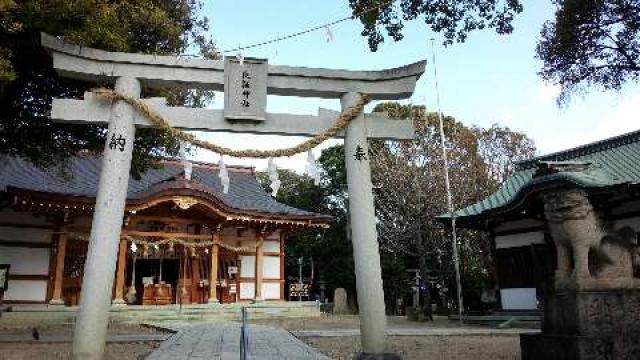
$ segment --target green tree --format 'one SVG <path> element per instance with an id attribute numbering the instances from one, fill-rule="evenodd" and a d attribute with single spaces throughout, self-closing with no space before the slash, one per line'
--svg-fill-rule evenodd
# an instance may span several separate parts
<path id="1" fill-rule="evenodd" d="M 471 130 L 476 139 L 478 155 L 483 159 L 485 168 L 488 176 L 494 186 L 489 186 L 486 190 L 492 192 L 498 189 L 495 187 L 505 181 L 515 171 L 515 163 L 530 158 L 536 151 L 536 147 L 532 139 L 528 138 L 524 133 L 514 131 L 507 127 L 502 127 L 497 124 L 493 124 L 490 128 L 472 127 Z"/>
<path id="2" fill-rule="evenodd" d="M 158 54 L 180 54 L 192 47 L 205 56 L 214 56 L 213 43 L 206 37 L 207 19 L 197 16 L 201 5 L 196 0 L 148 0 L 114 1 L 88 0 L 45 0 L 23 1 L 0 0 L 0 109 L 0 154 L 24 157 L 42 166 L 57 164 L 80 150 L 102 151 L 107 130 L 102 126 L 75 126 L 52 123 L 48 116 L 52 97 L 81 97 L 83 92 L 97 85 L 59 78 L 53 70 L 50 58 L 39 45 L 40 32 L 64 37 L 65 41 L 106 50 Z M 161 131 L 141 128 L 137 133 L 132 171 L 136 175 L 159 157 L 177 152 L 178 143 Z M 197 106 L 207 97 L 203 93 L 187 91 L 153 92 L 143 88 L 144 95 L 166 95 L 175 103 Z"/>
<path id="3" fill-rule="evenodd" d="M 423 274 L 444 288 L 455 289 L 450 232 L 435 218 L 447 211 L 443 172 L 443 165 L 437 114 L 427 112 L 424 106 L 401 105 L 393 102 L 379 104 L 374 111 L 385 111 L 393 118 L 412 118 L 416 124 L 416 138 L 412 141 L 371 141 L 370 150 L 385 301 L 388 311 L 394 308 L 396 299 L 404 297 L 409 289 L 407 268 L 419 268 Z M 318 266 L 317 272 L 326 283 L 330 294 L 337 286 L 346 288 L 351 298 L 355 298 L 355 280 L 351 239 L 349 237 L 348 199 L 343 145 L 338 145 L 324 150 L 319 160 L 323 176 L 319 186 L 314 185 L 310 178 L 287 170 L 279 170 L 281 188 L 276 199 L 288 205 L 334 216 L 334 221 L 326 232 L 295 234 L 287 244 L 286 275 L 298 278 L 298 257 L 313 258 Z M 513 171 L 512 163 L 532 156 L 535 152 L 534 142 L 523 134 L 495 125 L 489 128 L 467 127 L 452 117 L 444 116 L 444 128 L 448 140 L 450 172 L 455 205 L 461 207 L 479 200 L 493 192 Z M 490 244 L 485 234 L 473 231 L 460 231 L 459 236 L 465 299 L 471 304 L 478 302 L 481 287 L 491 280 L 495 272 Z M 261 172 L 258 177 L 266 190 L 270 192 L 268 176 Z"/>
<path id="4" fill-rule="evenodd" d="M 617 90 L 628 81 L 637 81 L 640 74 L 640 0 L 554 0 L 557 7 L 554 19 L 546 22 L 541 32 L 541 39 L 537 47 L 537 57 L 544 62 L 540 75 L 547 81 L 561 85 L 562 89 L 559 99 L 560 103 L 566 102 L 572 93 L 579 92 L 588 87 Z"/>
<path id="5" fill-rule="evenodd" d="M 640 76 L 640 0 L 553 0 L 556 10 L 554 18 L 544 23 L 536 50 L 536 57 L 544 62 L 539 74 L 544 80 L 562 86 L 558 104 L 567 104 L 572 94 L 585 92 L 590 88 L 609 90 L 618 90 L 629 81 L 637 81 Z M 465 41 L 471 31 L 493 28 L 498 34 L 510 34 L 513 30 L 513 20 L 523 9 L 522 0 L 403 0 L 399 1 L 379 0 L 349 0 L 350 6 L 363 25 L 362 36 L 366 36 L 372 52 L 385 40 L 385 35 L 396 41 L 401 40 L 405 22 L 420 19 L 434 32 L 443 34 L 445 45 Z"/>
<path id="6" fill-rule="evenodd" d="M 347 236 L 346 225 L 345 172 L 344 158 L 342 147 L 335 147 L 324 150 L 318 161 L 323 170 L 323 175 L 320 185 L 315 185 L 312 179 L 304 175 L 299 175 L 293 171 L 280 169 L 278 171 L 281 184 L 276 200 L 288 205 L 305 210 L 333 216 L 333 220 L 329 229 L 321 232 L 304 232 L 291 235 L 286 244 L 285 273 L 287 277 L 298 278 L 298 257 L 304 257 L 305 261 L 304 274 L 308 277 L 309 269 L 309 260 L 313 257 L 316 273 L 326 283 L 328 294 L 333 294 L 333 290 L 340 287 L 345 288 L 351 298 L 355 298 L 355 278 L 351 244 Z M 266 173 L 260 172 L 257 177 L 267 192 L 271 191 L 270 182 Z"/>
<path id="7" fill-rule="evenodd" d="M 520 0 L 403 0 L 399 2 L 386 0 L 348 0 L 354 14 L 361 14 L 359 18 L 363 25 L 362 36 L 367 37 L 371 51 L 376 51 L 380 43 L 384 41 L 384 37 L 381 27 L 396 42 L 403 38 L 402 31 L 404 27 L 404 22 L 421 18 L 434 32 L 443 33 L 445 45 L 455 42 L 464 42 L 471 31 L 492 28 L 499 34 L 507 34 L 512 32 L 513 28 L 512 23 L 515 16 L 521 12 L 523 8 Z M 373 11 L 365 11 L 381 5 L 383 5 Z"/>
<path id="8" fill-rule="evenodd" d="M 450 233 L 435 217 L 447 212 L 447 206 L 438 118 L 437 114 L 427 112 L 424 106 L 401 105 L 397 103 L 381 103 L 374 111 L 385 111 L 393 118 L 413 118 L 417 133 L 413 141 L 373 141 L 371 145 L 372 176 L 374 185 L 379 238 L 382 253 L 393 254 L 397 257 L 403 258 L 407 266 L 420 269 L 423 277 L 428 277 L 444 288 L 455 289 L 455 281 L 452 260 L 452 250 Z M 443 121 L 448 150 L 451 185 L 455 206 L 459 208 L 478 201 L 497 189 L 500 183 L 512 173 L 513 167 L 509 165 L 515 161 L 530 157 L 536 152 L 533 142 L 524 135 L 495 125 L 487 129 L 466 126 L 452 117 L 444 116 Z M 483 282 L 489 281 L 494 270 L 491 249 L 486 235 L 472 231 L 459 231 L 459 247 L 462 261 L 461 272 L 466 299 L 471 300 Z"/>

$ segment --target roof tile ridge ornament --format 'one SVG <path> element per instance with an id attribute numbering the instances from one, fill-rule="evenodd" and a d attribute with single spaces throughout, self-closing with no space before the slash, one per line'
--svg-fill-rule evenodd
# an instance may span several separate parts
<path id="1" fill-rule="evenodd" d="M 554 152 L 529 159 L 520 161 L 515 164 L 515 170 L 518 171 L 528 170 L 536 167 L 538 161 L 563 161 L 574 158 L 584 156 L 622 146 L 631 144 L 636 142 L 640 142 L 640 130 L 636 130 L 631 132 L 586 144 L 560 151 Z"/>
<path id="2" fill-rule="evenodd" d="M 561 173 L 566 172 L 587 172 L 594 169 L 598 167 L 593 162 L 587 161 L 537 161 L 536 166 L 536 170 L 534 174 L 533 173 L 533 178 L 543 177 L 549 175 Z"/>

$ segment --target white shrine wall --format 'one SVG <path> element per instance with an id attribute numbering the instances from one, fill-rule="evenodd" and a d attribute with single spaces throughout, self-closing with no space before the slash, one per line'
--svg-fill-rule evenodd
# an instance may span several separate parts
<path id="1" fill-rule="evenodd" d="M 44 303 L 47 299 L 49 272 L 51 253 L 51 242 L 54 226 L 43 217 L 37 217 L 27 212 L 17 212 L 10 209 L 4 209 L 0 214 L 0 264 L 10 264 L 8 288 L 4 295 L 4 301 L 11 303 Z"/>
<path id="2" fill-rule="evenodd" d="M 280 231 L 268 235 L 263 244 L 263 273 L 262 296 L 263 300 L 283 300 L 284 278 L 282 263 L 282 257 L 284 249 L 280 236 Z M 242 254 L 239 257 L 240 262 L 239 299 L 243 301 L 253 300 L 255 296 L 255 280 L 256 270 L 255 265 L 256 263 L 255 252 Z M 247 241 L 242 241 L 243 246 L 256 246 L 256 240 L 255 232 L 247 230 L 246 236 L 253 238 Z"/>
<path id="3" fill-rule="evenodd" d="M 5 293 L 4 297 L 4 301 L 18 303 L 42 303 L 46 302 L 46 299 L 48 287 L 48 280 L 10 280 L 8 289 Z"/>
<path id="4" fill-rule="evenodd" d="M 33 248 L 25 247 L 3 246 L 0 245 L 0 263 L 5 264 L 10 264 L 10 275 L 20 275 L 24 276 L 35 275 L 48 275 L 49 267 L 50 249 L 46 248 Z"/>

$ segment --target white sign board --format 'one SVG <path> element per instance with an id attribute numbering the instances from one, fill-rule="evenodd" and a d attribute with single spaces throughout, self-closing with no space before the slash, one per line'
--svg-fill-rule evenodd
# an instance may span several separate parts
<path id="1" fill-rule="evenodd" d="M 536 290 L 535 288 L 508 288 L 500 290 L 502 307 L 505 310 L 534 310 L 538 309 Z"/>
<path id="2" fill-rule="evenodd" d="M 245 58 L 241 63 L 238 59 L 231 57 L 226 57 L 224 64 L 224 72 L 225 76 L 224 91 L 225 104 L 224 105 L 224 115 L 227 120 L 243 120 L 264 121 L 266 117 L 267 85 L 267 78 L 268 64 L 266 59 L 261 59 Z"/>

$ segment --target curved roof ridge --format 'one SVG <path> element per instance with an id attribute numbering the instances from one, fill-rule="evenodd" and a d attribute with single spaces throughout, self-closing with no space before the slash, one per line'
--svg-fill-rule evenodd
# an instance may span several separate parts
<path id="1" fill-rule="evenodd" d="M 230 185 L 226 193 L 219 177 L 219 167 L 194 166 L 191 180 L 184 180 L 181 164 L 175 161 L 161 161 L 159 167 L 148 168 L 138 179 L 130 177 L 127 189 L 127 202 L 136 202 L 152 194 L 167 188 L 175 189 L 194 190 L 204 193 L 216 198 L 223 206 L 238 212 L 260 213 L 265 215 L 298 218 L 302 217 L 323 220 L 329 219 L 329 216 L 295 208 L 279 202 L 264 190 L 257 179 L 254 171 L 245 167 L 229 171 Z M 62 174 L 54 168 L 41 168 L 25 159 L 10 156 L 4 157 L 0 163 L 0 186 L 5 189 L 19 190 L 34 193 L 88 199 L 96 199 L 102 162 L 100 156 L 91 156 L 84 154 L 79 156 L 73 156 Z"/>

